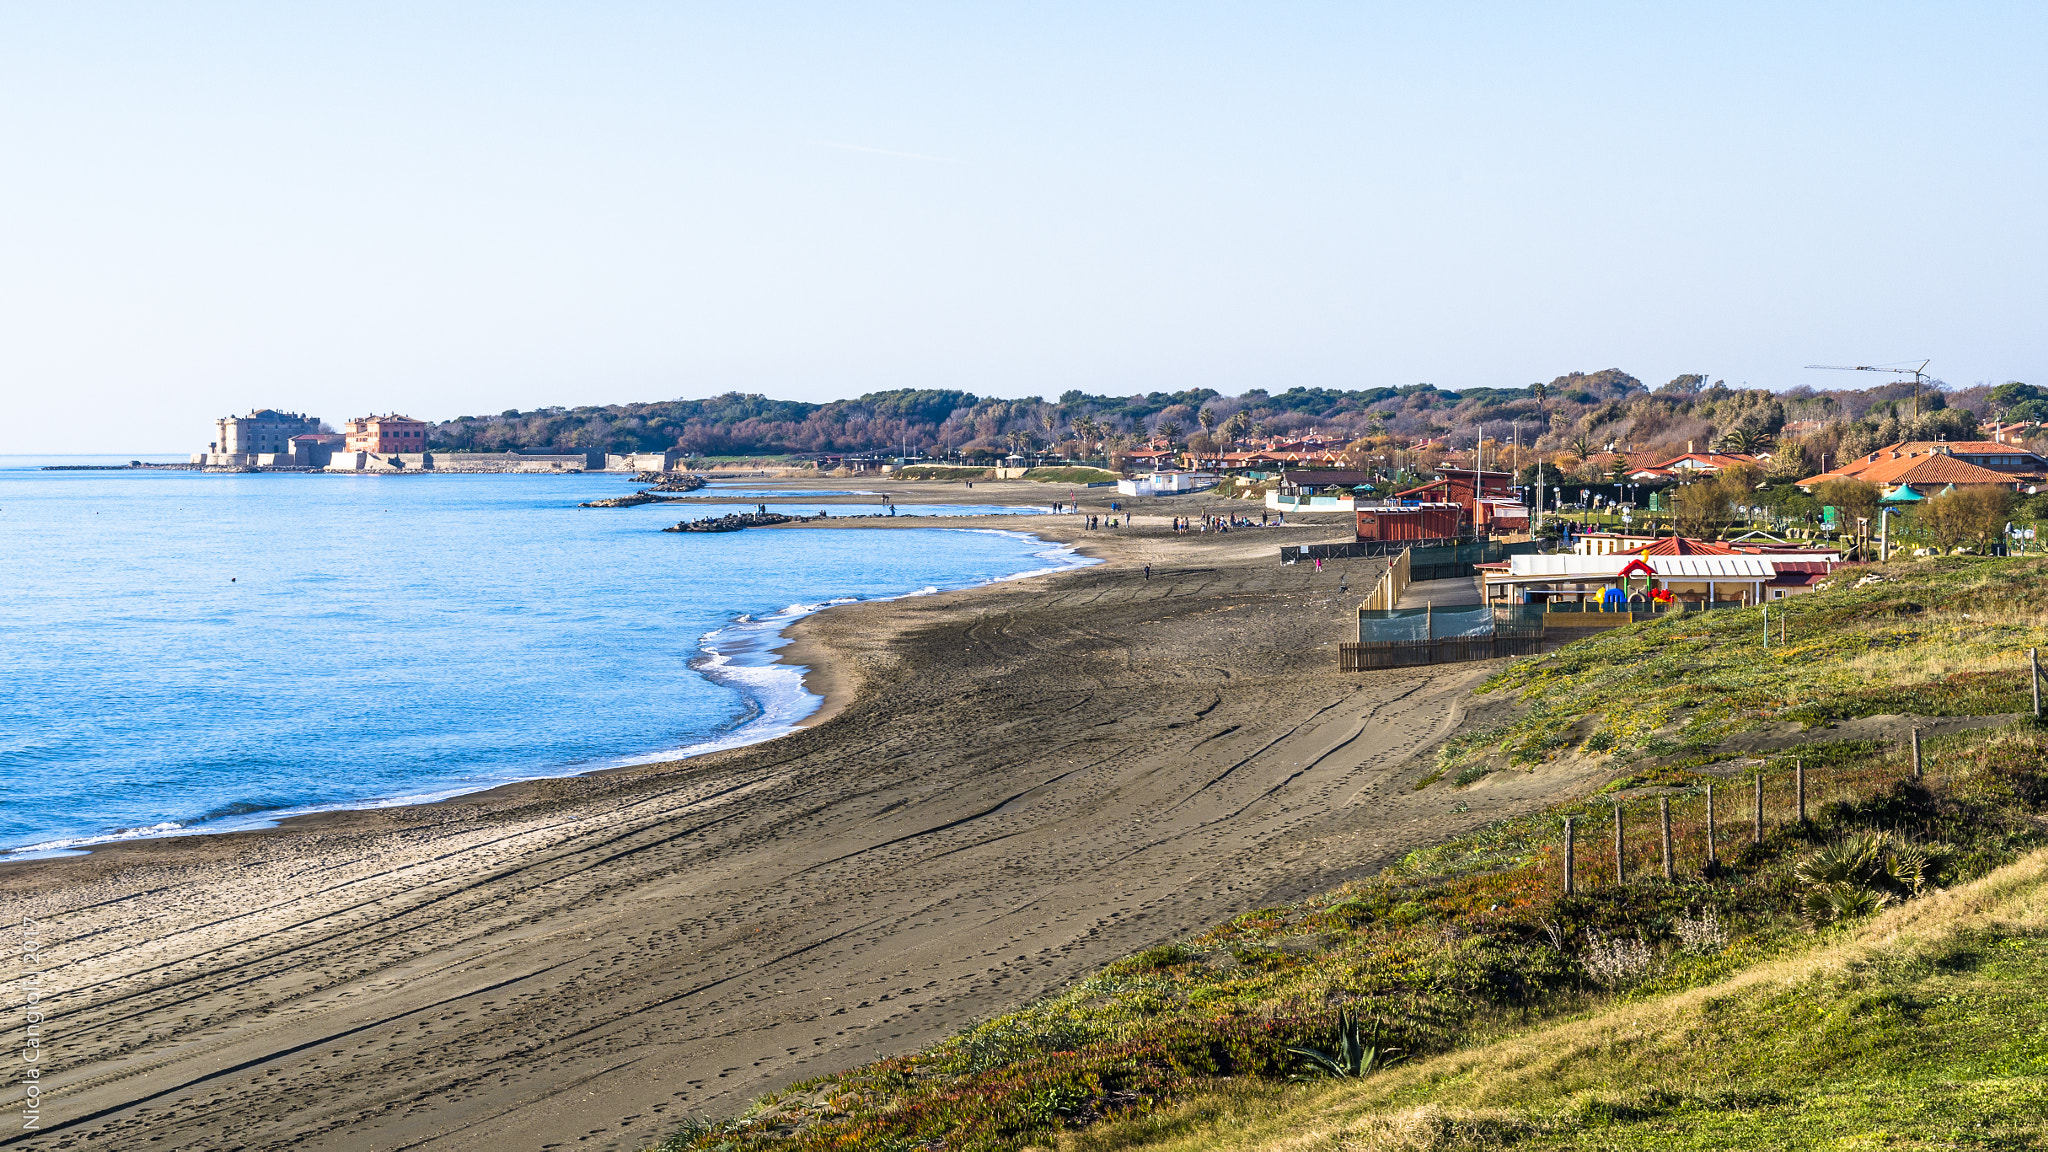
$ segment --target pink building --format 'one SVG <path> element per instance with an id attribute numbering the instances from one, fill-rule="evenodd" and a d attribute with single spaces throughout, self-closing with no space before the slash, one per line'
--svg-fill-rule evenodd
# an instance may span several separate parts
<path id="1" fill-rule="evenodd" d="M 427 423 L 393 413 L 382 416 L 369 416 L 345 421 L 343 428 L 347 451 L 356 452 L 363 451 L 380 454 L 422 453 L 427 450 Z"/>

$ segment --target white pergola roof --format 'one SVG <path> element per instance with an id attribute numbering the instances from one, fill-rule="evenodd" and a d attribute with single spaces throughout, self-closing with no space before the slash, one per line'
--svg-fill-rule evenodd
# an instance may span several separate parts
<path id="1" fill-rule="evenodd" d="M 1771 561 L 1758 556 L 1651 556 L 1647 561 L 1660 577 L 1724 578 L 1731 579 L 1768 579 L 1775 575 L 1775 566 Z"/>
<path id="2" fill-rule="evenodd" d="M 1510 578 L 1541 578 L 1599 580 L 1611 579 L 1639 557 L 1626 553 L 1589 556 L 1575 554 L 1523 555 L 1511 557 Z M 1644 560 L 1660 578 L 1697 579 L 1764 580 L 1776 575 L 1772 561 L 1759 556 L 1651 556 Z"/>

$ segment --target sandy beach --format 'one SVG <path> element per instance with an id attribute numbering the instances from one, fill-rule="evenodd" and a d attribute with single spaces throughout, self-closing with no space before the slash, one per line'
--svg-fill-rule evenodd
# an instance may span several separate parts
<path id="1" fill-rule="evenodd" d="M 795 735 L 691 760 L 511 786 L 438 804 L 300 817 L 275 830 L 111 844 L 87 856 L 0 866 L 8 914 L 33 917 L 41 932 L 46 1044 L 41 1132 L 6 1131 L 0 1146 L 32 1148 L 641 1149 L 690 1114 L 727 1115 L 779 1085 L 921 1045 L 1069 982 L 1102 963 L 1256 907 L 1370 873 L 1409 850 L 1544 802 L 1576 779 L 1533 774 L 1463 797 L 1412 789 L 1442 738 L 1511 704 L 1470 693 L 1493 663 L 1344 675 L 1334 658 L 1369 565 L 1352 561 L 1352 594 L 1338 595 L 1339 569 L 1277 563 L 1277 545 L 1336 538 L 1342 523 L 1175 538 L 1162 517 L 1200 509 L 1198 497 L 1143 506 L 1134 531 L 1081 532 L 1074 517 L 971 518 L 960 526 L 1013 529 L 1075 544 L 1105 564 L 952 593 L 840 607 L 799 622 L 784 658 L 807 665 L 827 707 Z M 1068 498 L 1060 485 L 880 485 L 910 501 L 1039 502 Z M 837 521 L 766 531 L 828 531 Z"/>

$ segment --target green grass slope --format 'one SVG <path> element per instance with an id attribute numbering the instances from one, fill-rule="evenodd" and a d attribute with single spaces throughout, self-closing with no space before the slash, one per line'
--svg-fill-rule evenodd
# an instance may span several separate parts
<path id="1" fill-rule="evenodd" d="M 1909 902 L 1859 926 L 1822 933 L 1810 946 L 1695 990 L 1621 1004 L 1465 1051 L 1397 1067 L 1367 1080 L 1268 1093 L 1207 1096 L 1156 1114 L 1101 1126 L 1064 1143 L 1072 1149 L 1257 1150 L 1908 1148 L 2032 1149 L 2048 1146 L 2048 852 L 2036 852 L 1969 885 Z"/>

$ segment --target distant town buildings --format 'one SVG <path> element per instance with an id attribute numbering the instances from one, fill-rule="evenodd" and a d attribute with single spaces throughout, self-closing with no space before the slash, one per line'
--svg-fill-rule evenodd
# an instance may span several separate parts
<path id="1" fill-rule="evenodd" d="M 603 450 L 548 449 L 474 453 L 428 451 L 429 423 L 396 413 L 358 417 L 344 422 L 342 432 L 328 431 L 316 416 L 265 408 L 240 416 L 226 416 L 214 421 L 214 438 L 203 452 L 192 453 L 190 462 L 204 467 L 236 470 L 291 469 L 339 472 L 580 472 L 607 469 L 668 470 L 681 456 L 676 452 L 607 457 Z"/>

